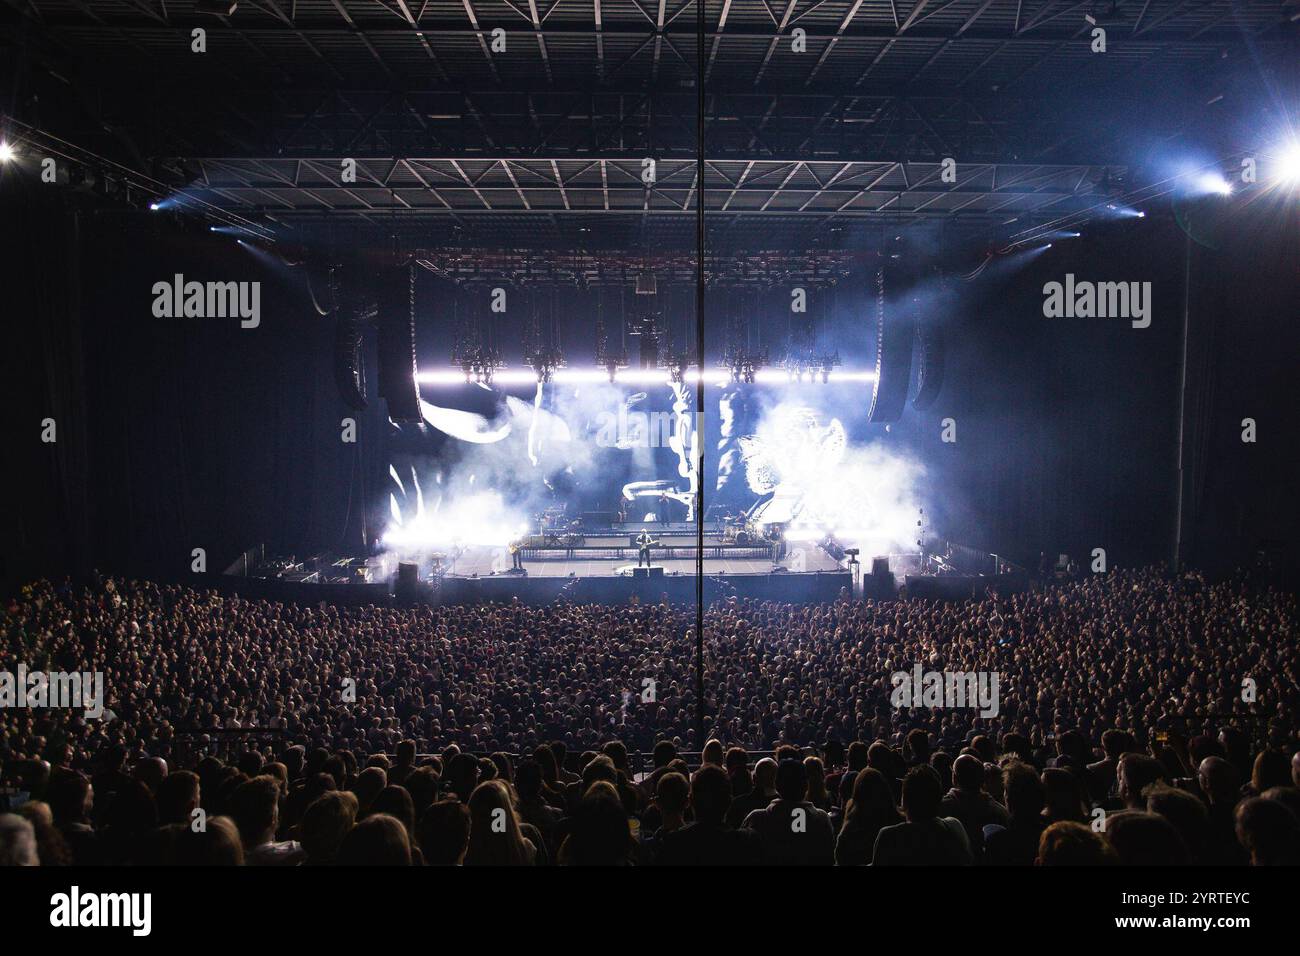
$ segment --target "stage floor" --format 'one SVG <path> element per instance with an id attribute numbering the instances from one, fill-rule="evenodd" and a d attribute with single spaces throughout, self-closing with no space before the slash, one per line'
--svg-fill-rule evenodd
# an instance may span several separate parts
<path id="1" fill-rule="evenodd" d="M 777 566 L 768 560 L 753 558 L 707 558 L 704 562 L 705 575 L 770 574 L 779 567 L 789 572 L 831 572 L 844 570 L 823 549 L 809 545 L 790 548 L 784 560 Z M 528 577 L 611 577 L 631 574 L 636 565 L 636 561 L 586 560 L 577 558 L 524 561 Z M 458 577 L 513 577 L 501 570 L 503 562 L 499 549 L 470 549 L 457 560 L 447 575 Z M 664 568 L 664 575 L 693 576 L 696 572 L 696 562 L 690 558 L 652 561 L 652 566 Z M 504 567 L 509 569 L 509 557 L 504 558 Z"/>

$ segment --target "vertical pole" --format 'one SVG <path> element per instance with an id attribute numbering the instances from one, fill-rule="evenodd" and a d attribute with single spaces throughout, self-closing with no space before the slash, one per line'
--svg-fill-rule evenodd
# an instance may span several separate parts
<path id="1" fill-rule="evenodd" d="M 696 706 L 695 720 L 697 745 L 703 750 L 705 729 L 704 624 L 704 466 L 705 337 L 704 330 L 705 270 L 704 263 L 705 241 L 704 195 L 705 187 L 705 62 L 703 54 L 705 38 L 705 0 L 695 0 L 697 20 L 697 186 L 696 345 L 698 375 L 696 386 L 696 425 L 694 432 L 697 452 L 695 466 L 697 483 L 695 505 L 697 551 L 696 562 Z"/>
<path id="2" fill-rule="evenodd" d="M 1180 372 L 1179 417 L 1177 447 L 1177 469 L 1176 510 L 1172 559 L 1175 572 L 1181 567 L 1182 558 L 1184 511 L 1185 463 L 1184 457 L 1188 348 L 1190 317 L 1190 284 L 1192 244 L 1191 237 L 1189 233 L 1185 237 L 1185 246 L 1183 315 Z"/>

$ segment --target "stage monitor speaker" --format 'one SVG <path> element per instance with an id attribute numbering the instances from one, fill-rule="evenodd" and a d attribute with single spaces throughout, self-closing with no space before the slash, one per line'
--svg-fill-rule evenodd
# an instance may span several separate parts
<path id="1" fill-rule="evenodd" d="M 872 570 L 871 572 L 873 576 L 883 576 L 889 574 L 889 560 L 887 556 L 877 556 L 872 558 Z"/>
<path id="2" fill-rule="evenodd" d="M 660 579 L 664 577 L 664 568 L 661 566 L 653 566 L 646 569 L 649 572 L 648 577 L 652 579 Z"/>
<path id="3" fill-rule="evenodd" d="M 381 270 L 378 316 L 378 394 L 386 400 L 390 420 L 400 423 L 418 423 L 422 421 L 415 346 L 414 307 L 415 283 L 415 265 Z"/>
<path id="4" fill-rule="evenodd" d="M 895 586 L 894 574 L 886 572 L 885 574 L 874 574 L 866 576 L 862 579 L 862 594 L 864 598 L 879 600 L 887 600 L 893 595 Z"/>

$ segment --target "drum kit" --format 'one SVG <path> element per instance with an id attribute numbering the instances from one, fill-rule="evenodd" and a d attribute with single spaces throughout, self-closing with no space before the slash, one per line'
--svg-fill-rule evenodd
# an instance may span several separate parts
<path id="1" fill-rule="evenodd" d="M 743 514 L 727 520 L 724 525 L 723 534 L 723 542 L 727 544 L 748 545 L 759 539 L 759 533 L 756 526 Z"/>

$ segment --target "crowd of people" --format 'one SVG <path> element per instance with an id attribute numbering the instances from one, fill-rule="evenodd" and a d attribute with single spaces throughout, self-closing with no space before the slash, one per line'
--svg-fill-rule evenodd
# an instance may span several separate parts
<path id="1" fill-rule="evenodd" d="M 1300 685 L 1293 594 L 1144 568 L 967 603 L 841 600 L 823 605 L 726 600 L 705 611 L 704 700 L 696 698 L 695 608 L 667 604 L 343 607 L 251 601 L 175 586 L 100 578 L 86 587 L 38 581 L 4 608 L 0 670 L 102 673 L 107 700 L 98 718 L 75 708 L 0 706 L 0 862 L 122 864 L 871 864 L 1300 863 Z M 914 670 L 997 675 L 995 710 L 892 699 L 894 674 Z"/>

